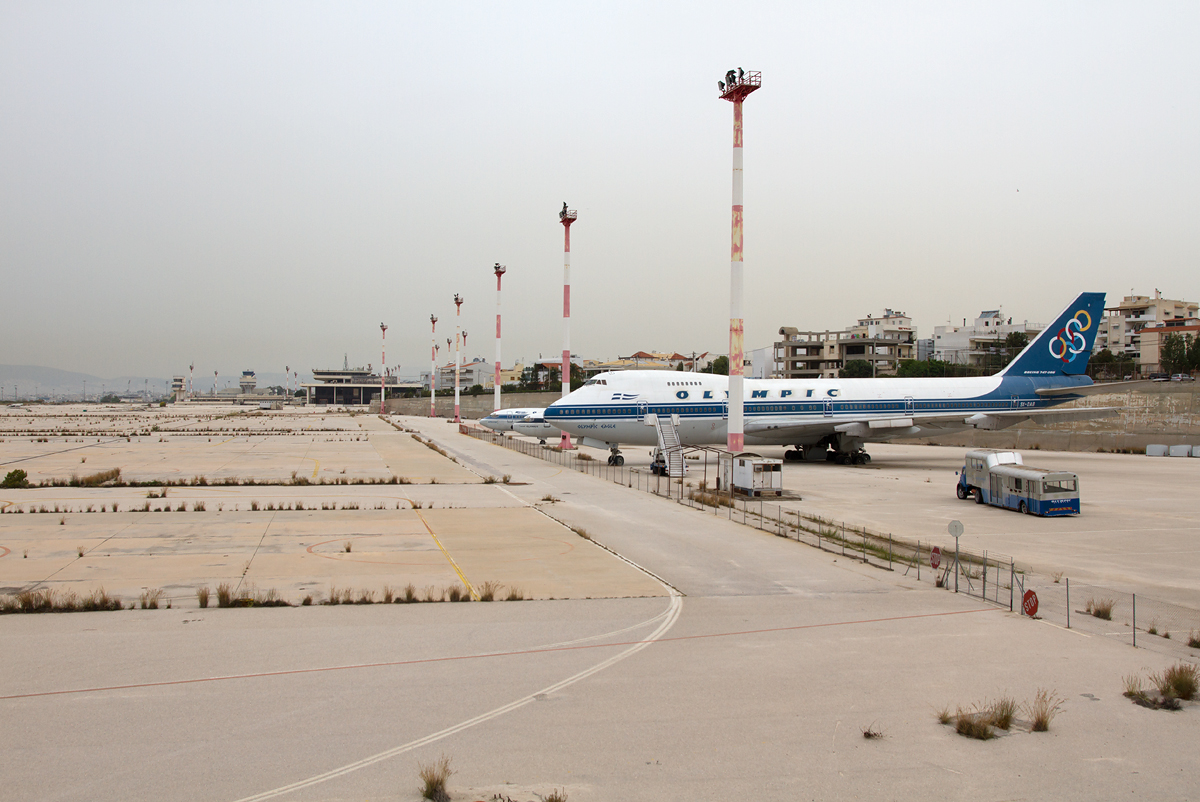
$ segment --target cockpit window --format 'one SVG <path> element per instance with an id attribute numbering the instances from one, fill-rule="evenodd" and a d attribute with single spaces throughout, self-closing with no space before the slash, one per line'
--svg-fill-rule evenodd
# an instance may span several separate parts
<path id="1" fill-rule="evenodd" d="M 600 379 L 590 379 L 584 383 L 584 386 L 597 385 L 605 385 L 607 384 L 606 380 Z"/>

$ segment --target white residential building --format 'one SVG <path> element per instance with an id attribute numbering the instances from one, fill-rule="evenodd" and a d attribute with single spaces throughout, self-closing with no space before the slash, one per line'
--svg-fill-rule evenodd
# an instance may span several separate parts
<path id="1" fill-rule="evenodd" d="M 1011 317 L 1005 317 L 1000 309 L 983 311 L 969 326 L 965 318 L 962 325 L 943 325 L 934 328 L 932 355 L 934 359 L 964 365 L 986 365 L 989 357 L 997 353 L 1004 345 L 1008 335 L 1017 332 L 1024 333 L 1031 341 L 1046 327 L 1042 324 L 1032 324 L 1028 321 L 1014 322 Z"/>
<path id="2" fill-rule="evenodd" d="M 1164 299 L 1156 289 L 1153 298 L 1139 295 L 1125 296 L 1119 305 L 1106 308 L 1094 346 L 1095 353 L 1106 348 L 1114 354 L 1124 354 L 1139 362 L 1157 363 L 1157 352 L 1151 358 L 1143 359 L 1142 348 L 1142 331 L 1148 327 L 1157 327 L 1168 321 L 1177 320 L 1197 320 L 1198 302 Z"/>

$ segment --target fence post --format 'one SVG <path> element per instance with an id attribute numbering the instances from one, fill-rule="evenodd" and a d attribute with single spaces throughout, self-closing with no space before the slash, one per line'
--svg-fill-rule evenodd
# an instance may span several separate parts
<path id="1" fill-rule="evenodd" d="M 892 570 L 893 566 L 893 547 L 892 536 L 889 532 L 889 570 Z"/>
<path id="2" fill-rule="evenodd" d="M 987 550 L 983 550 L 983 562 L 984 562 L 982 574 L 982 593 L 981 598 L 986 601 L 986 590 L 988 566 Z"/>
<path id="3" fill-rule="evenodd" d="M 845 525 L 843 520 L 841 527 L 841 543 L 842 555 L 845 556 Z"/>
<path id="4" fill-rule="evenodd" d="M 1132 623 L 1133 643 L 1133 647 L 1136 648 L 1136 633 L 1137 629 L 1136 618 L 1136 594 L 1132 594 Z"/>
<path id="5" fill-rule="evenodd" d="M 1015 562 L 1010 558 L 1010 612 L 1013 611 L 1014 599 L 1015 577 Z"/>
<path id="6" fill-rule="evenodd" d="M 921 548 L 919 538 L 916 545 L 917 580 L 920 581 Z"/>
<path id="7" fill-rule="evenodd" d="M 1066 578 L 1066 599 L 1067 609 L 1066 614 L 1067 628 L 1070 629 L 1070 616 L 1071 610 L 1070 601 L 1069 578 Z"/>

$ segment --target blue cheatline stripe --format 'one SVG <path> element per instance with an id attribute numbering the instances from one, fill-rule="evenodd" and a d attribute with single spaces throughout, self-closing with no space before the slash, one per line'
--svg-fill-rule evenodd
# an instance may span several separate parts
<path id="1" fill-rule="evenodd" d="M 913 401 L 911 407 L 904 401 L 877 402 L 835 401 L 830 405 L 834 415 L 859 413 L 879 415 L 908 415 L 918 413 L 968 413 L 1009 410 L 1013 408 L 1013 398 L 989 398 L 952 401 L 923 399 Z M 625 419 L 638 417 L 637 407 L 633 406 L 588 406 L 584 407 L 552 407 L 547 409 L 546 418 L 568 419 L 602 418 Z M 819 417 L 825 417 L 823 402 L 791 404 L 746 402 L 746 417 L 785 414 Z M 723 415 L 722 407 L 709 404 L 652 404 L 647 406 L 645 413 L 663 415 L 677 414 L 683 417 L 700 418 Z M 1050 406 L 1051 402 L 1045 399 L 1018 396 L 1016 400 L 1022 409 L 1041 409 Z"/>

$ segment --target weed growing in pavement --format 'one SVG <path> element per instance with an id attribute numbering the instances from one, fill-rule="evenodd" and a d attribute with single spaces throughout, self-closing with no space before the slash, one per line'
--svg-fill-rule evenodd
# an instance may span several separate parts
<path id="1" fill-rule="evenodd" d="M 203 586 L 197 589 L 197 598 L 199 607 L 203 609 L 208 607 L 210 595 L 210 591 L 207 586 Z"/>
<path id="2" fill-rule="evenodd" d="M 862 732 L 864 739 L 881 739 L 883 736 L 882 730 L 876 730 L 873 723 L 866 728 L 862 728 Z"/>
<path id="3" fill-rule="evenodd" d="M 489 580 L 484 582 L 480 588 L 478 593 L 480 601 L 489 602 L 493 601 L 496 594 L 502 586 L 498 583 Z"/>
<path id="4" fill-rule="evenodd" d="M 955 729 L 957 733 L 964 736 L 981 740 L 988 740 L 996 736 L 991 727 L 990 719 L 988 715 L 965 710 L 960 707 L 956 710 L 955 719 Z"/>
<path id="5" fill-rule="evenodd" d="M 344 544 L 344 551 L 349 554 L 352 550 L 352 542 L 347 540 Z"/>
<path id="6" fill-rule="evenodd" d="M 160 600 L 165 596 L 163 589 L 156 588 L 144 590 L 140 595 L 139 600 L 141 609 L 158 609 Z"/>
<path id="7" fill-rule="evenodd" d="M 505 601 L 520 601 L 525 599 L 523 591 L 515 587 L 511 587 Z"/>
<path id="8" fill-rule="evenodd" d="M 1098 618 L 1105 620 L 1111 620 L 1112 609 L 1115 605 L 1115 599 L 1107 598 L 1097 600 L 1091 597 L 1086 604 L 1086 612 Z"/>
<path id="9" fill-rule="evenodd" d="M 1192 648 L 1200 648 L 1200 636 L 1194 631 L 1189 632 L 1188 646 Z"/>
<path id="10" fill-rule="evenodd" d="M 942 707 L 935 711 L 936 718 L 940 724 L 946 725 L 950 724 L 953 718 L 948 705 Z"/>
<path id="11" fill-rule="evenodd" d="M 443 754 L 439 759 L 429 764 L 419 763 L 419 778 L 423 781 L 420 789 L 422 798 L 435 802 L 448 802 L 450 798 L 446 790 L 446 784 L 453 771 L 450 766 L 450 758 Z"/>
<path id="12" fill-rule="evenodd" d="M 223 582 L 216 587 L 217 600 L 219 608 L 225 608 L 230 607 L 233 599 L 233 588 L 229 583 Z"/>
<path id="13" fill-rule="evenodd" d="M 1061 710 L 1064 700 L 1055 693 L 1046 689 L 1038 689 L 1033 702 L 1025 704 L 1026 710 L 1031 722 L 1032 732 L 1043 732 L 1048 731 L 1051 722 L 1057 714 Z"/>
<path id="14" fill-rule="evenodd" d="M 550 494 L 546 494 L 541 500 L 545 502 L 555 503 L 561 500 Z"/>
<path id="15" fill-rule="evenodd" d="M 991 704 L 987 712 L 992 725 L 1003 730 L 1009 730 L 1018 707 L 1016 700 L 1011 697 L 1003 696 Z"/>
<path id="16" fill-rule="evenodd" d="M 382 598 L 383 603 L 388 604 L 393 603 L 395 596 L 395 592 L 390 586 L 385 584 L 383 587 Z"/>
<path id="17" fill-rule="evenodd" d="M 551 793 L 543 797 L 543 802 L 566 802 L 567 798 L 567 794 L 565 793 L 565 789 L 556 789 L 551 791 Z"/>
<path id="18" fill-rule="evenodd" d="M 1160 672 L 1151 675 L 1150 680 L 1157 688 L 1162 697 L 1172 697 L 1188 701 L 1194 698 L 1200 685 L 1200 669 L 1195 665 L 1181 662 Z"/>
<path id="19" fill-rule="evenodd" d="M 413 603 L 417 600 L 415 587 L 411 582 L 404 587 L 402 600 L 406 603 Z"/>
<path id="20" fill-rule="evenodd" d="M 448 597 L 449 602 L 458 602 L 462 599 L 463 591 L 458 585 L 450 585 L 444 592 L 445 597 Z"/>

